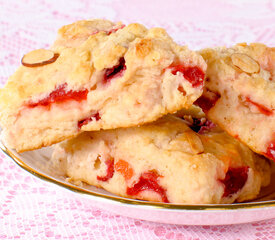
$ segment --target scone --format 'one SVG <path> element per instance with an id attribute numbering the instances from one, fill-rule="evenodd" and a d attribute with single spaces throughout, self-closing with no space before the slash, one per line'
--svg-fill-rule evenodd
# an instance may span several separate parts
<path id="1" fill-rule="evenodd" d="M 208 118 L 216 123 L 231 135 L 248 145 L 252 150 L 269 158 L 275 160 L 275 62 L 275 48 L 270 48 L 262 44 L 254 43 L 249 45 L 243 44 L 239 44 L 231 48 L 227 48 L 205 49 L 200 52 L 208 64 L 206 80 L 203 96 L 196 102 L 205 112 Z"/>
<path id="2" fill-rule="evenodd" d="M 66 172 L 69 181 L 74 182 L 82 181 L 91 185 L 103 188 L 112 193 L 125 197 L 153 201 L 172 203 L 205 204 L 216 203 L 231 203 L 235 201 L 244 201 L 256 197 L 261 187 L 267 185 L 270 180 L 270 166 L 266 159 L 254 153 L 247 147 L 222 131 L 212 126 L 198 134 L 190 129 L 182 119 L 171 116 L 166 116 L 158 121 L 138 127 L 83 133 L 76 138 L 57 144 L 52 155 L 52 162 Z"/>
<path id="3" fill-rule="evenodd" d="M 200 55 L 176 44 L 163 29 L 157 28 L 147 29 L 139 24 L 131 24 L 125 27 L 100 20 L 83 21 L 64 27 L 60 30 L 58 38 L 51 50 L 40 49 L 31 52 L 22 58 L 22 65 L 10 78 L 4 88 L 0 90 L 0 121 L 6 143 L 10 147 L 20 152 L 40 148 L 76 136 L 79 132 L 139 125 L 153 121 L 168 113 L 172 113 L 182 108 L 188 108 L 202 93 L 206 64 Z"/>

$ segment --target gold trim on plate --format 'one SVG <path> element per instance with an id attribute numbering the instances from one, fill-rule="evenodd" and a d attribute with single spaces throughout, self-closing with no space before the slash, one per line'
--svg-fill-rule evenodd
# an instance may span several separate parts
<path id="1" fill-rule="evenodd" d="M 27 164 L 21 159 L 11 152 L 13 150 L 9 150 L 0 140 L 0 147 L 5 154 L 12 159 L 22 168 L 37 177 L 43 180 L 60 186 L 74 192 L 90 196 L 103 198 L 103 199 L 111 201 L 115 201 L 116 203 L 137 206 L 144 206 L 151 207 L 151 209 L 177 210 L 231 210 L 248 209 L 268 207 L 275 207 L 275 200 L 271 200 L 255 202 L 251 202 L 228 204 L 211 204 L 193 205 L 171 204 L 155 202 L 150 202 L 132 199 L 126 198 L 107 195 L 95 192 L 73 185 L 69 184 L 57 179 L 55 179 L 50 176 L 36 170 Z M 275 192 L 273 197 L 275 198 Z"/>

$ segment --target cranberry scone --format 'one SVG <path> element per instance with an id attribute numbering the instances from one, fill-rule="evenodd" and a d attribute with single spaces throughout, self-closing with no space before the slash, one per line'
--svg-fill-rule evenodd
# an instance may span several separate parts
<path id="1" fill-rule="evenodd" d="M 20 152 L 50 145 L 75 136 L 81 132 L 139 125 L 153 121 L 168 113 L 173 113 L 180 109 L 189 107 L 202 94 L 206 64 L 201 56 L 185 47 L 177 45 L 167 34 L 163 29 L 157 28 L 147 29 L 141 24 L 132 24 L 125 26 L 94 20 L 64 27 L 61 34 L 51 50 L 39 49 L 26 54 L 22 59 L 22 65 L 9 79 L 6 85 L 0 91 L 0 121 L 6 144 Z M 68 46 L 64 46 L 65 39 L 68 39 Z M 97 28 L 95 21 L 99 21 Z"/>
<path id="2" fill-rule="evenodd" d="M 213 127 L 209 127 L 198 134 L 190 129 L 184 120 L 171 116 L 166 116 L 158 121 L 138 127 L 125 128 L 93 132 L 84 132 L 77 137 L 55 145 L 52 160 L 55 167 L 60 167 L 68 177 L 68 181 L 75 183 L 84 182 L 104 189 L 112 193 L 125 197 L 170 203 L 206 204 L 215 203 L 231 203 L 235 201 L 244 201 L 256 197 L 261 187 L 267 185 L 270 180 L 270 166 L 264 157 L 255 154 L 247 147 L 229 135 Z"/>
<path id="3" fill-rule="evenodd" d="M 205 49 L 200 52 L 208 64 L 204 93 L 200 99 L 196 102 L 205 112 L 208 118 L 219 125 L 223 129 L 233 136 L 249 146 L 252 150 L 269 158 L 275 160 L 275 48 L 270 48 L 262 44 L 254 43 L 249 45 L 245 44 L 238 44 L 231 48 L 227 48 Z"/>

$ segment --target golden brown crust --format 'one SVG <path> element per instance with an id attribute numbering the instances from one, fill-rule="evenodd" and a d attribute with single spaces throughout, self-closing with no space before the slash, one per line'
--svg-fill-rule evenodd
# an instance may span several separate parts
<path id="1" fill-rule="evenodd" d="M 203 82 L 197 87 L 193 87 L 192 83 L 180 72 L 172 72 L 170 66 L 176 61 L 187 67 L 196 67 L 205 73 L 206 65 L 201 56 L 175 43 L 164 30 L 156 28 L 147 30 L 142 24 L 131 24 L 125 27 L 121 24 L 114 24 L 104 20 L 81 21 L 62 28 L 52 50 L 59 55 L 55 62 L 43 66 L 33 67 L 20 66 L 0 92 L 0 116 L 1 126 L 6 130 L 8 142 L 19 151 L 28 150 L 50 145 L 60 139 L 65 139 L 82 131 L 86 131 L 134 126 L 153 121 L 168 113 L 172 113 L 180 109 L 189 107 L 201 94 Z M 54 102 L 59 96 L 59 92 L 64 95 L 69 94 L 72 98 L 79 93 L 88 94 L 79 100 Z M 84 120 L 91 118 L 94 114 L 99 116 L 97 121 Z M 21 136 L 15 139 L 16 134 Z M 82 126 L 77 126 L 80 121 Z M 47 101 L 52 103 L 42 103 Z"/>
<path id="2" fill-rule="evenodd" d="M 107 32 L 111 30 L 116 27 L 119 27 L 123 24 L 119 23 L 116 23 L 116 24 L 110 21 L 101 19 L 94 19 L 89 20 L 81 20 L 68 25 L 66 25 L 62 27 L 58 30 L 58 34 L 57 38 L 52 47 L 54 49 L 60 47 L 76 47 L 80 45 L 85 41 L 92 35 L 97 33 L 101 31 L 105 31 Z"/>

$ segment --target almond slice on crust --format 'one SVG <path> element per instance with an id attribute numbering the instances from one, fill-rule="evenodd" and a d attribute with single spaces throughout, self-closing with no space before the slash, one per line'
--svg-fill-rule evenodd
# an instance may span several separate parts
<path id="1" fill-rule="evenodd" d="M 42 66 L 55 62 L 59 55 L 58 53 L 54 53 L 53 51 L 44 49 L 36 49 L 38 50 L 34 50 L 24 55 L 22 59 L 21 60 L 22 65 L 26 67 L 38 67 Z"/>
<path id="2" fill-rule="evenodd" d="M 253 59 L 249 56 L 245 54 L 241 53 L 235 53 L 231 55 L 231 58 L 233 65 L 245 72 L 248 73 L 252 74 L 253 73 L 257 73 L 260 71 L 260 67 L 258 62 Z"/>

